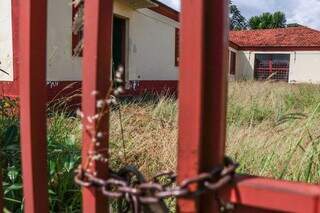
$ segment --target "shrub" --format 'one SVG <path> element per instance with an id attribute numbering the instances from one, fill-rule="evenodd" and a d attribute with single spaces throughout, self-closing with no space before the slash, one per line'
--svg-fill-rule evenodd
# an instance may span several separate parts
<path id="1" fill-rule="evenodd" d="M 80 158 L 79 135 L 80 135 L 79 120 L 75 119 L 64 114 L 57 113 L 48 119 L 49 126 L 48 133 L 48 156 L 49 194 L 50 208 L 52 212 L 72 212 L 79 211 L 80 207 L 80 193 L 79 188 L 73 183 L 74 175 L 74 170 L 80 162 Z M 11 212 L 22 212 L 23 208 L 23 202 L 21 170 L 21 157 L 19 141 L 19 121 L 17 116 L 0 116 L 0 125 L 1 153 L 2 159 L 4 195 L 7 209 Z"/>

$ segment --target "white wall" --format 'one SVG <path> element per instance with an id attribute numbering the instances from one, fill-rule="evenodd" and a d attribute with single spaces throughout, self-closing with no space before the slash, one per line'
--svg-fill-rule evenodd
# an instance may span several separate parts
<path id="1" fill-rule="evenodd" d="M 295 82 L 299 83 L 303 82 L 304 83 L 320 83 L 320 51 L 296 51 L 298 52 L 293 52 L 291 55 L 291 63 L 292 67 L 290 69 L 289 82 L 295 83 Z"/>
<path id="2" fill-rule="evenodd" d="M 76 81 L 81 80 L 81 59 L 77 57 L 72 57 L 72 0 L 48 0 L 48 23 L 47 56 L 47 79 L 50 81 Z"/>
<path id="3" fill-rule="evenodd" d="M 11 0 L 0 0 L 0 69 L 1 69 L 8 73 L 0 72 L 0 81 L 13 81 L 14 76 L 13 75 L 13 58 L 12 60 L 13 53 L 12 32 L 11 11 Z"/>
<path id="4" fill-rule="evenodd" d="M 255 53 L 250 51 L 238 51 L 237 55 L 236 72 L 236 79 L 245 80 L 252 80 L 254 77 L 254 61 Z"/>
<path id="5" fill-rule="evenodd" d="M 133 17 L 129 20 L 130 25 L 129 40 L 129 55 L 130 61 L 129 72 L 130 80 L 178 80 L 178 69 L 175 65 L 175 30 L 178 25 L 178 23 L 166 17 L 147 9 L 141 9 L 133 13 Z"/>
<path id="6" fill-rule="evenodd" d="M 255 54 L 290 54 L 290 63 L 289 78 L 289 82 L 294 83 L 320 83 L 320 51 L 300 51 L 278 52 L 254 51 L 238 51 L 237 56 L 237 69 L 236 73 L 237 73 L 236 79 L 245 79 L 250 80 L 254 79 L 254 70 Z"/>
<path id="7" fill-rule="evenodd" d="M 127 19 L 127 62 L 126 66 L 127 70 L 127 80 L 178 80 L 178 69 L 175 65 L 175 28 L 180 25 L 172 20 L 148 9 L 135 10 L 123 3 L 115 1 L 114 8 L 114 13 Z M 81 80 L 81 64 L 82 58 L 78 57 L 72 57 L 72 13 L 71 0 L 49 0 L 48 11 L 48 80 L 53 81 L 76 81 Z"/>

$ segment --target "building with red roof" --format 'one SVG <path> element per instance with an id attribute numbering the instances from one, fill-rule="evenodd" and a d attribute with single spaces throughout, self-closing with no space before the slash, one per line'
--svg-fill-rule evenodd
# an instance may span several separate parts
<path id="1" fill-rule="evenodd" d="M 122 85 L 128 94 L 141 94 L 147 91 L 153 91 L 160 92 L 165 90 L 176 91 L 179 77 L 179 12 L 156 0 L 114 0 L 113 40 L 112 59 L 114 68 L 123 67 Z M 232 31 L 229 36 L 230 76 L 235 79 L 252 79 L 263 80 L 268 79 L 283 80 L 289 82 L 303 82 L 320 83 L 320 31 L 297 25 L 279 29 Z M 47 60 L 47 79 L 49 99 L 55 98 L 57 94 L 73 94 L 72 91 L 78 91 L 81 86 L 82 76 L 82 48 L 83 34 L 81 24 L 81 14 L 83 5 L 69 5 L 70 0 L 48 0 Z M 0 5 L 0 18 L 2 25 L 0 32 L 0 95 L 17 97 L 19 89 L 19 73 L 17 69 L 19 54 L 18 40 L 21 35 L 18 30 L 18 18 L 19 4 L 9 0 L 1 0 Z"/>
<path id="2" fill-rule="evenodd" d="M 140 94 L 149 91 L 176 90 L 179 71 L 178 62 L 179 55 L 178 46 L 179 12 L 156 0 L 114 0 L 113 7 L 114 15 L 113 19 L 112 54 L 113 70 L 123 67 L 122 83 L 123 89 L 132 94 Z M 83 3 L 70 4 L 71 0 L 48 0 L 47 57 L 47 83 L 49 99 L 55 98 L 57 94 L 71 94 L 81 88 L 82 74 L 82 58 L 83 30 L 82 25 Z M 19 55 L 18 40 L 24 34 L 19 32 L 18 14 L 20 10 L 18 1 L 0 0 L 0 19 L 1 23 L 0 34 L 0 95 L 17 97 L 19 90 L 19 72 L 17 68 Z"/>
<path id="3" fill-rule="evenodd" d="M 298 25 L 298 26 L 276 29 L 253 30 L 235 31 L 230 32 L 229 38 L 230 44 L 230 75 L 237 79 L 269 79 L 282 80 L 290 82 L 301 82 L 320 83 L 320 31 L 315 30 L 307 27 Z"/>

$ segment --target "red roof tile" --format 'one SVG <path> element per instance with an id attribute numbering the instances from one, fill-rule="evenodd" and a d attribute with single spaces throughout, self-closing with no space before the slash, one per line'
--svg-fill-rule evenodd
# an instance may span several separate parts
<path id="1" fill-rule="evenodd" d="M 307 48 L 320 47 L 320 31 L 319 31 L 302 26 L 297 27 L 293 27 L 276 29 L 256 30 L 235 31 L 231 31 L 229 36 L 231 41 L 237 45 L 241 48 L 246 48 L 273 47 L 277 48 L 282 47 L 290 47 Z"/>

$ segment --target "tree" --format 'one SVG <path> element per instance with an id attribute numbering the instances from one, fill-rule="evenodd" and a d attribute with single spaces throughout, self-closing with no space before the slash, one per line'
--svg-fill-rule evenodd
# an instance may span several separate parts
<path id="1" fill-rule="evenodd" d="M 272 14 L 270 13 L 263 13 L 263 14 L 259 16 L 255 16 L 249 19 L 249 27 L 252 29 L 267 29 L 278 28 L 282 28 L 286 27 L 286 17 L 284 13 L 279 11 Z"/>
<path id="2" fill-rule="evenodd" d="M 282 28 L 286 27 L 286 22 L 287 22 L 285 14 L 282 12 L 278 11 L 279 12 L 275 12 L 273 15 L 273 27 L 276 28 Z"/>
<path id="3" fill-rule="evenodd" d="M 240 11 L 237 7 L 236 5 L 232 4 L 231 0 L 230 2 L 229 0 L 230 9 L 230 13 L 229 18 L 230 16 L 230 30 L 243 30 L 247 29 L 248 26 L 246 18 L 242 15 Z"/>
<path id="4" fill-rule="evenodd" d="M 260 16 L 255 16 L 249 19 L 249 27 L 252 29 L 259 29 L 260 27 L 261 20 Z"/>
<path id="5" fill-rule="evenodd" d="M 270 13 L 263 13 L 261 16 L 260 28 L 262 29 L 266 29 L 273 28 L 273 15 Z"/>

